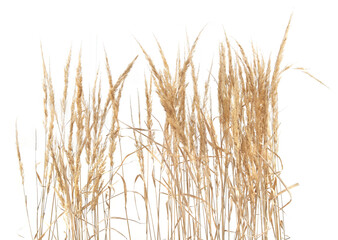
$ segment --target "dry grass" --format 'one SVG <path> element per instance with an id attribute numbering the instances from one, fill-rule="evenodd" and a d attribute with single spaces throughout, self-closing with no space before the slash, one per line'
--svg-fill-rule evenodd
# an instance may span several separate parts
<path id="1" fill-rule="evenodd" d="M 290 23 L 287 27 L 275 62 L 265 61 L 255 49 L 248 55 L 238 42 L 233 47 L 227 37 L 219 47 L 218 77 L 213 77 L 210 70 L 209 78 L 203 83 L 204 91 L 200 92 L 201 87 L 193 57 L 201 32 L 196 38 L 184 59 L 178 58 L 175 71 L 171 71 L 161 46 L 157 43 L 164 67 L 159 69 L 141 45 L 141 49 L 151 68 L 151 75 L 145 79 L 145 111 L 138 105 L 137 117 L 133 116 L 135 109 L 130 108 L 131 124 L 119 122 L 120 102 L 124 83 L 137 57 L 127 67 L 117 80 L 113 80 L 107 55 L 106 66 L 109 88 L 108 94 L 104 100 L 101 93 L 101 82 L 97 76 L 89 98 L 85 97 L 83 86 L 81 56 L 79 55 L 75 80 L 75 90 L 70 100 L 69 95 L 69 76 L 71 57 L 71 51 L 64 70 L 64 89 L 59 112 L 56 107 L 52 80 L 43 60 L 43 72 L 45 150 L 41 168 L 36 168 L 38 194 L 35 229 L 31 229 L 32 239 L 184 239 L 287 239 L 284 227 L 283 209 L 289 202 L 283 203 L 282 195 L 290 190 L 281 179 L 282 163 L 278 155 L 278 86 L 282 73 L 291 67 L 282 67 L 282 58 Z M 125 132 L 134 143 L 135 151 L 123 154 L 121 124 L 126 127 Z M 124 173 L 130 166 L 125 164 L 130 157 L 137 161 L 139 169 L 136 175 L 125 177 Z M 163 109 L 164 121 L 159 121 L 153 110 L 153 101 L 159 101 Z M 130 194 L 134 194 L 138 220 L 129 217 L 135 215 L 128 199 Z M 24 175 L 17 136 L 17 148 L 23 187 Z M 142 232 L 134 233 L 133 224 L 142 225 Z M 113 204 L 113 199 L 123 197 L 118 205 Z M 115 215 L 123 207 L 124 216 Z M 137 189 L 130 188 L 131 182 Z M 122 190 L 117 193 L 118 185 Z M 121 222 L 116 225 L 116 218 Z M 141 120 L 144 113 L 145 121 Z M 216 84 L 213 88 L 213 79 Z"/>

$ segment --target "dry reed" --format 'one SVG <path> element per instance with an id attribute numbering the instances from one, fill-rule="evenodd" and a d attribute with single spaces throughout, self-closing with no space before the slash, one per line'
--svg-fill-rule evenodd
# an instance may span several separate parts
<path id="1" fill-rule="evenodd" d="M 201 33 L 197 36 L 185 59 L 178 58 L 175 71 L 171 72 L 163 50 L 157 41 L 157 45 L 164 66 L 160 71 L 144 48 L 139 44 L 151 70 L 150 77 L 145 77 L 145 122 L 141 120 L 142 113 L 139 101 L 137 118 L 133 116 L 134 109 L 130 108 L 131 124 L 121 123 L 119 119 L 120 102 L 125 81 L 137 58 L 133 59 L 126 69 L 114 83 L 107 55 L 106 62 L 109 90 L 105 100 L 101 97 L 101 82 L 97 75 L 88 100 L 85 96 L 83 87 L 81 53 L 79 57 L 76 72 L 74 93 L 69 105 L 69 73 L 72 54 L 70 50 L 64 71 L 64 86 L 60 111 L 57 110 L 51 77 L 43 59 L 43 73 L 45 149 L 42 169 L 36 170 L 38 193 L 35 229 L 32 239 L 133 239 L 260 239 L 287 239 L 284 227 L 283 208 L 290 203 L 283 203 L 281 196 L 293 186 L 287 187 L 281 179 L 282 163 L 278 155 L 278 86 L 282 73 L 291 67 L 282 68 L 282 58 L 289 28 L 289 21 L 275 62 L 264 60 L 255 48 L 249 56 L 239 43 L 232 45 L 225 35 L 225 41 L 219 45 L 219 65 L 217 79 L 210 74 L 204 84 L 204 92 L 200 93 L 199 73 L 194 64 L 193 57 Z M 138 173 L 132 178 L 132 183 L 140 188 L 132 191 L 124 174 L 125 162 L 128 158 L 136 159 L 139 167 Z M 123 156 L 121 124 L 126 126 L 127 133 L 134 143 L 135 150 Z M 130 218 L 128 197 L 130 193 L 134 194 L 136 208 L 140 200 L 144 207 L 140 214 L 137 209 L 138 220 Z M 153 101 L 159 101 L 163 109 L 164 121 L 159 121 L 153 111 Z M 17 135 L 17 149 L 23 188 L 24 176 Z M 130 224 L 143 223 L 143 232 L 134 233 Z M 113 205 L 113 200 L 121 195 L 125 199 L 118 205 Z M 125 223 L 125 227 L 117 227 L 112 221 L 118 219 Z M 124 216 L 114 216 L 124 203 Z M 116 192 L 117 182 L 121 184 L 121 193 Z M 216 81 L 215 91 L 212 86 L 212 77 Z M 192 85 L 189 93 L 188 82 Z M 104 126 L 109 126 L 108 132 Z"/>

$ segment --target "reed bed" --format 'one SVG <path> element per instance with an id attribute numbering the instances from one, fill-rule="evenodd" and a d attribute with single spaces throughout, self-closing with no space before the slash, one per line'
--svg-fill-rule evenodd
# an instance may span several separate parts
<path id="1" fill-rule="evenodd" d="M 248 52 L 238 43 L 232 44 L 227 38 L 219 45 L 218 74 L 214 76 L 212 68 L 208 77 L 201 83 L 193 58 L 201 33 L 197 37 L 183 58 L 178 57 L 174 72 L 170 68 L 161 45 L 156 42 L 162 61 L 162 68 L 158 67 L 140 43 L 140 48 L 150 67 L 150 74 L 145 78 L 144 105 L 139 99 L 137 109 L 130 107 L 131 121 L 127 123 L 119 120 L 120 105 L 124 84 L 137 58 L 132 60 L 118 79 L 113 79 L 107 54 L 105 60 L 109 91 L 105 98 L 102 97 L 101 79 L 96 78 L 91 93 L 86 96 L 83 84 L 81 54 L 78 59 L 73 95 L 69 94 L 69 74 L 72 55 L 70 51 L 64 71 L 64 88 L 61 99 L 61 105 L 57 108 L 51 77 L 43 59 L 43 94 L 45 145 L 43 159 L 37 159 L 36 175 L 37 201 L 34 222 L 29 215 L 27 200 L 34 197 L 25 193 L 27 213 L 32 239 L 183 239 L 228 239 L 245 240 L 288 239 L 284 226 L 284 208 L 291 202 L 290 186 L 286 186 L 281 178 L 282 162 L 278 154 L 278 87 L 282 74 L 292 66 L 282 67 L 282 59 L 289 28 L 289 21 L 276 60 L 265 60 L 255 48 Z M 19 141 L 17 135 L 17 149 L 24 190 L 24 169 L 20 154 Z M 129 141 L 135 150 L 126 152 L 124 141 Z M 159 102 L 163 110 L 153 112 L 154 101 Z M 282 198 L 287 192 L 289 196 L 286 203 Z M 135 165 L 127 165 L 127 160 Z"/>

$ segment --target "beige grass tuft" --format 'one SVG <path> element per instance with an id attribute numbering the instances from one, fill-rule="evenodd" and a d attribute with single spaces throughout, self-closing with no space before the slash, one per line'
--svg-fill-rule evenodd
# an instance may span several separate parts
<path id="1" fill-rule="evenodd" d="M 291 202 L 284 203 L 281 196 L 288 192 L 291 200 L 290 189 L 298 184 L 287 187 L 281 178 L 282 162 L 278 154 L 278 86 L 283 72 L 291 68 L 282 66 L 283 53 L 290 25 L 289 21 L 274 65 L 270 59 L 266 60 L 253 48 L 249 54 L 238 42 L 232 44 L 227 37 L 220 43 L 216 78 L 213 73 L 213 63 L 205 83 L 199 80 L 199 70 L 194 62 L 194 56 L 202 31 L 198 35 L 184 58 L 177 57 L 175 72 L 171 70 L 160 43 L 156 40 L 163 67 L 158 67 L 139 42 L 140 48 L 150 67 L 150 77 L 144 76 L 144 108 L 139 97 L 137 115 L 133 114 L 136 110 L 130 107 L 131 124 L 120 121 L 119 115 L 125 82 L 138 56 L 134 58 L 114 82 L 107 54 L 105 56 L 108 91 L 107 96 L 103 98 L 99 70 L 89 96 L 84 95 L 81 54 L 78 59 L 73 97 L 69 98 L 71 49 L 64 70 L 64 85 L 60 108 L 56 107 L 52 80 L 43 58 L 43 99 L 45 146 L 41 168 L 36 168 L 38 194 L 35 226 L 31 233 L 31 239 L 180 239 L 184 240 L 195 239 L 250 239 L 287 239 L 282 209 Z M 24 169 L 19 148 L 18 131 L 16 130 L 17 152 L 25 197 Z M 134 150 L 126 153 L 124 142 L 130 139 L 134 145 Z M 133 232 L 134 224 L 141 225 L 143 232 Z M 136 169 L 135 177 L 124 173 Z M 162 109 L 153 109 L 158 101 Z M 134 195 L 134 206 L 130 198 L 130 194 Z"/>

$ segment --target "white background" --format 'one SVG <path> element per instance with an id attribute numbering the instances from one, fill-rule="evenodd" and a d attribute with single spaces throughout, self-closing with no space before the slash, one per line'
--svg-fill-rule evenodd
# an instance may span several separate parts
<path id="1" fill-rule="evenodd" d="M 335 1 L 188 1 L 145 1 L 0 1 L 0 153 L 0 239 L 19 239 L 27 225 L 21 183 L 15 149 L 15 121 L 18 121 L 23 162 L 27 165 L 26 178 L 35 177 L 28 171 L 34 160 L 34 130 L 42 128 L 42 70 L 40 50 L 41 41 L 46 59 L 50 65 L 56 91 L 61 88 L 63 71 L 68 51 L 72 45 L 75 60 L 81 45 L 84 63 L 83 72 L 88 87 L 98 65 L 103 65 L 102 50 L 104 44 L 111 62 L 113 75 L 118 76 L 124 68 L 136 55 L 140 55 L 133 72 L 142 76 L 148 67 L 134 38 L 138 39 L 151 54 L 157 56 L 153 34 L 157 37 L 173 65 L 178 44 L 183 48 L 187 32 L 191 42 L 206 23 L 207 26 L 201 37 L 195 56 L 199 61 L 202 74 L 206 72 L 213 58 L 216 63 L 218 43 L 224 40 L 223 27 L 231 39 L 235 39 L 247 47 L 252 41 L 266 57 L 276 54 L 290 15 L 294 14 L 285 53 L 284 63 L 307 68 L 312 73 L 328 85 L 329 90 L 300 72 L 292 71 L 284 75 L 279 89 L 280 119 L 280 155 L 284 162 L 283 180 L 289 185 L 299 182 L 300 186 L 292 190 L 293 202 L 286 209 L 285 221 L 287 234 L 293 239 L 337 239 L 338 209 L 337 199 L 338 167 L 337 151 L 338 141 L 338 81 L 337 77 L 338 59 L 338 16 Z M 139 85 L 143 85 L 143 77 L 139 82 L 132 76 L 128 87 L 134 89 L 125 94 L 133 95 Z M 76 59 L 71 67 L 74 73 Z"/>

